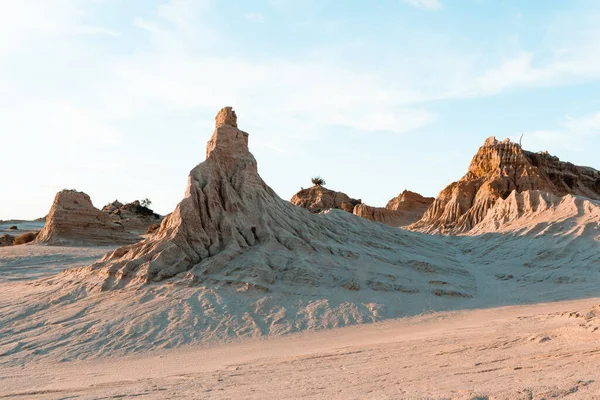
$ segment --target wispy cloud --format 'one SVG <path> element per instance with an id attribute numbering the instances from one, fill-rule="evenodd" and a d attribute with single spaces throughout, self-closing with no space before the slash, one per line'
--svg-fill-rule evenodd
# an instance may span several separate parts
<path id="1" fill-rule="evenodd" d="M 430 10 L 438 10 L 442 8 L 442 4 L 441 0 L 401 0 L 404 2 L 416 7 L 422 8 Z"/>
<path id="2" fill-rule="evenodd" d="M 570 151 L 581 152 L 590 150 L 586 144 L 591 137 L 600 137 L 600 112 L 589 115 L 585 115 L 576 117 L 570 116 L 566 116 L 557 129 L 537 130 L 523 133 L 525 145 L 525 147 L 538 150 L 543 150 L 554 149 L 555 153 L 558 149 L 566 149 Z"/>
<path id="3" fill-rule="evenodd" d="M 47 182 L 52 187 L 104 180 L 112 192 L 115 180 L 101 175 L 79 177 L 79 164 L 106 165 L 124 169 L 146 155 L 139 146 L 147 145 L 147 153 L 172 146 L 170 153 L 178 156 L 148 172 L 159 176 L 175 164 L 182 177 L 203 151 L 190 150 L 189 159 L 184 159 L 181 142 L 163 137 L 165 130 L 202 146 L 203 136 L 197 132 L 210 129 L 215 110 L 227 104 L 237 107 L 245 129 L 253 134 L 252 143 L 288 156 L 299 156 L 298 165 L 306 164 L 306 154 L 297 154 L 306 142 L 335 140 L 334 131 L 355 139 L 375 134 L 398 140 L 399 135 L 437 125 L 447 111 L 432 111 L 440 102 L 497 95 L 512 91 L 600 80 L 600 48 L 597 28 L 586 26 L 567 29 L 561 25 L 559 38 L 546 48 L 514 46 L 501 55 L 487 47 L 489 41 L 470 38 L 466 42 L 446 31 L 412 30 L 404 36 L 370 35 L 354 27 L 362 16 L 319 14 L 314 2 L 273 1 L 267 14 L 250 13 L 236 16 L 254 22 L 289 26 L 294 43 L 286 38 L 261 39 L 261 29 L 254 30 L 251 43 L 238 29 L 249 24 L 223 27 L 220 2 L 181 0 L 159 0 L 146 8 L 108 1 L 58 0 L 17 0 L 4 3 L 0 18 L 0 92 L 7 94 L 0 98 L 0 131 L 12 133 L 4 144 L 9 148 L 29 148 L 28 156 L 41 160 L 50 150 L 61 165 L 52 170 Z M 525 134 L 524 142 L 535 148 L 564 145 L 584 149 L 589 138 L 597 135 L 600 116 L 594 114 L 553 123 Z M 155 193 L 155 203 L 165 211 L 178 199 L 178 184 Z M 38 172 L 21 169 L 10 177 L 9 186 L 37 179 Z M 436 0 L 405 0 L 414 6 L 437 11 L 445 5 Z M 94 12 L 101 7 L 116 7 L 123 16 L 119 23 Z M 276 20 L 277 13 L 291 18 L 287 21 Z M 102 35 L 104 40 L 92 40 L 87 35 Z M 401 37 L 415 44 L 403 47 Z M 298 23 L 306 18 L 315 22 L 311 25 Z M 155 127 L 153 135 L 146 132 Z"/>
<path id="4" fill-rule="evenodd" d="M 19 51 L 26 49 L 32 43 L 37 44 L 51 41 L 58 35 L 102 35 L 119 36 L 118 32 L 99 25 L 85 23 L 86 14 L 83 10 L 84 3 L 77 0 L 47 0 L 42 2 L 33 0 L 8 0 L 1 3 L 0 18 L 0 52 Z"/>
<path id="5" fill-rule="evenodd" d="M 122 35 L 119 32 L 106 28 L 98 26 L 93 26 L 91 25 L 87 26 L 74 26 L 72 29 L 73 33 L 77 34 L 86 35 L 104 35 L 118 37 Z"/>
<path id="6" fill-rule="evenodd" d="M 265 17 L 263 14 L 254 12 L 250 12 L 252 13 L 246 13 L 244 16 L 245 19 L 251 22 L 256 23 L 260 23 L 264 22 L 266 18 Z"/>

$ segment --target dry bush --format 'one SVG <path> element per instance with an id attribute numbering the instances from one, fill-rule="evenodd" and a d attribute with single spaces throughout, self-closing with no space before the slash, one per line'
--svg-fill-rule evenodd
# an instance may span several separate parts
<path id="1" fill-rule="evenodd" d="M 39 231 L 35 232 L 30 232 L 19 235 L 15 237 L 13 244 L 16 245 L 20 245 L 28 243 L 34 241 L 39 233 Z"/>
<path id="2" fill-rule="evenodd" d="M 312 183 L 317 186 L 324 186 L 326 183 L 324 179 L 322 177 L 316 176 L 311 179 Z"/>

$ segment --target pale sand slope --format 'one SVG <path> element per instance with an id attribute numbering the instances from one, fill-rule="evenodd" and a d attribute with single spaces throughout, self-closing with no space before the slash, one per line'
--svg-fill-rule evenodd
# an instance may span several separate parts
<path id="1" fill-rule="evenodd" d="M 317 399 L 548 399 L 557 398 L 580 399 L 600 399 L 600 298 L 575 301 L 434 314 L 359 326 L 209 347 L 191 347 L 118 358 L 60 363 L 39 362 L 26 368 L 0 367 L 0 398 L 55 399 L 98 399 L 129 398 L 152 399 L 279 399 L 294 398 Z"/>
<path id="2" fill-rule="evenodd" d="M 81 267 L 87 265 L 101 257 L 107 252 L 113 250 L 117 246 L 87 247 L 63 247 L 43 246 L 35 244 L 25 244 L 27 245 L 11 246 L 0 248 L 0 282 L 12 281 L 29 280 L 58 273 L 67 268 Z"/>
<path id="3" fill-rule="evenodd" d="M 600 259 L 597 203 L 566 197 L 556 205 L 540 208 L 538 216 L 527 213 L 521 215 L 533 229 L 510 231 L 465 237 L 443 237 L 403 231 L 368 221 L 338 210 L 318 215 L 323 224 L 352 232 L 353 243 L 333 243 L 345 257 L 317 253 L 288 265 L 266 291 L 223 284 L 234 275 L 216 274 L 200 285 L 176 279 L 116 290 L 98 291 L 96 281 L 103 276 L 90 276 L 88 268 L 73 269 L 59 275 L 40 279 L 0 283 L 0 365 L 19 365 L 42 360 L 71 360 L 121 355 L 197 343 L 226 342 L 238 338 L 282 335 L 300 331 L 310 331 L 415 315 L 425 312 L 487 307 L 597 297 L 600 284 Z M 0 277 L 40 274 L 31 269 L 41 267 L 52 274 L 63 268 L 80 266 L 106 249 L 26 246 L 0 249 Z M 242 264 L 254 254 L 249 251 L 228 264 L 235 271 L 251 272 L 255 264 Z"/>
<path id="4" fill-rule="evenodd" d="M 275 282 L 269 291 L 251 290 L 208 282 L 198 285 L 164 282 L 103 292 L 87 290 L 88 274 L 78 275 L 77 270 L 37 280 L 0 283 L 0 365 L 19 365 L 42 360 L 70 360 L 115 356 L 198 343 L 224 342 L 239 338 L 282 335 L 300 331 L 309 331 L 414 315 L 424 312 L 500 306 L 592 297 L 598 297 L 600 257 L 596 231 L 588 229 L 577 233 L 530 236 L 488 234 L 477 237 L 439 237 L 401 231 L 365 220 L 338 210 L 320 217 L 368 231 L 370 236 L 355 238 L 386 246 L 378 251 L 372 250 L 360 270 L 349 257 L 346 266 L 332 264 L 321 271 L 321 280 L 296 280 Z M 30 259 L 41 262 L 45 251 L 61 251 L 57 248 L 26 246 Z M 332 277 L 341 281 L 355 279 L 360 285 L 359 291 L 328 284 Z M 66 248 L 66 255 L 76 261 L 91 254 L 84 247 L 76 257 L 77 249 Z M 0 264 L 13 250 L 0 249 Z M 70 258 L 60 256 L 62 266 L 67 268 Z M 396 262 L 387 267 L 379 260 L 384 258 Z M 12 274 L 19 274 L 14 261 L 10 262 Z M 21 263 L 21 271 L 29 270 L 28 264 Z M 394 249 L 391 238 L 397 241 Z"/>

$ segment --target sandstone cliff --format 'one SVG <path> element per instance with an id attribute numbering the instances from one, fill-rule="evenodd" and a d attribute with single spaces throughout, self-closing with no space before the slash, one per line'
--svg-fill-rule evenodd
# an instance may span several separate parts
<path id="1" fill-rule="evenodd" d="M 390 226 L 401 227 L 409 225 L 419 220 L 434 199 L 432 198 L 426 198 L 416 193 L 412 192 L 406 190 L 396 197 L 390 200 L 385 207 L 375 207 L 364 204 L 360 199 L 353 199 L 344 193 L 331 190 L 319 185 L 315 185 L 306 189 L 302 189 L 291 198 L 290 202 L 295 205 L 305 208 L 314 213 L 318 213 L 330 209 L 340 209 L 354 214 L 363 218 L 382 223 Z"/>
<path id="2" fill-rule="evenodd" d="M 46 224 L 36 239 L 36 243 L 57 244 L 81 244 L 96 245 L 134 243 L 139 237 L 126 231 L 122 226 L 113 222 L 108 215 L 95 208 L 87 194 L 73 190 L 63 190 L 57 194 L 46 220 Z"/>
<path id="3" fill-rule="evenodd" d="M 374 207 L 363 204 L 359 204 L 354 208 L 353 213 L 358 216 L 374 221 L 397 227 L 401 227 L 409 225 L 419 220 L 424 214 L 427 209 L 433 202 L 434 198 L 426 198 L 417 193 L 405 190 L 404 192 L 389 201 L 385 207 Z"/>
<path id="4" fill-rule="evenodd" d="M 344 193 L 331 190 L 319 185 L 315 185 L 309 188 L 301 190 L 292 197 L 290 201 L 293 204 L 305 208 L 314 213 L 318 213 L 330 209 L 340 209 L 349 212 L 353 212 L 354 207 L 359 204 L 361 204 L 361 200 L 351 198 Z"/>
<path id="5" fill-rule="evenodd" d="M 108 204 L 102 208 L 102 212 L 108 214 L 113 222 L 117 223 L 123 226 L 126 230 L 141 234 L 146 233 L 151 225 L 158 224 L 162 220 L 162 216 L 153 212 L 151 209 L 146 206 L 142 206 L 139 200 L 125 204 L 124 204 L 116 200 L 113 202 Z"/>
<path id="6" fill-rule="evenodd" d="M 518 193 L 531 190 L 541 191 L 560 197 L 567 195 L 578 195 L 593 199 L 600 199 L 600 172 L 592 168 L 577 166 L 567 162 L 563 162 L 547 153 L 534 153 L 522 149 L 520 145 L 507 140 L 499 141 L 490 136 L 474 157 L 466 175 L 457 182 L 452 183 L 442 191 L 420 221 L 412 225 L 409 229 L 430 233 L 455 234 L 468 232 L 481 222 L 499 199 L 507 199 L 514 190 Z"/>

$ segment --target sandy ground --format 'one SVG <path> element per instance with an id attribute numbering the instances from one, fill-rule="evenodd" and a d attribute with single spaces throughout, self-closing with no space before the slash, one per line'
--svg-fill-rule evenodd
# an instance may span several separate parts
<path id="1" fill-rule="evenodd" d="M 549 399 L 553 398 L 600 399 L 600 298 L 574 301 L 433 314 L 378 323 L 262 340 L 248 340 L 237 343 L 208 347 L 188 347 L 133 356 L 60 363 L 39 362 L 23 368 L 0 367 L 0 398 L 57 399 L 101 399 L 124 398 L 163 399 L 297 398 L 390 399 Z"/>
<path id="2" fill-rule="evenodd" d="M 105 276 L 87 266 L 112 248 L 26 245 L 0 248 L 0 399 L 99 399 L 122 398 L 189 399 L 264 398 L 423 399 L 600 399 L 600 277 L 599 228 L 595 205 L 590 212 L 566 204 L 564 218 L 553 214 L 550 223 L 535 219 L 514 232 L 490 233 L 472 237 L 438 237 L 396 230 L 340 212 L 328 216 L 335 224 L 365 230 L 362 259 L 349 252 L 342 263 L 339 257 L 299 259 L 278 275 L 267 291 L 226 284 L 227 273 L 253 272 L 258 264 L 242 264 L 255 254 L 249 251 L 229 264 L 234 270 L 211 274 L 212 280 L 197 285 L 181 279 L 105 291 L 98 289 Z M 338 283 L 353 278 L 359 287 L 343 287 Z M 319 269 L 309 260 L 321 261 Z M 288 264 L 280 260 L 274 267 Z"/>
<path id="3" fill-rule="evenodd" d="M 31 244 L 16 246 L 11 246 L 0 248 L 0 283 L 12 281 L 23 281 L 30 280 L 58 273 L 67 268 L 81 267 L 87 265 L 101 257 L 117 246 L 93 247 L 69 247 L 43 246 Z"/>
<path id="4" fill-rule="evenodd" d="M 0 222 L 0 235 L 9 234 L 15 236 L 25 233 L 35 231 L 41 230 L 44 226 L 46 222 L 26 221 L 14 220 L 16 221 Z M 17 226 L 17 230 L 8 229 L 13 226 Z"/>

